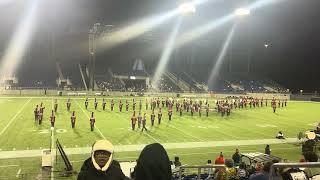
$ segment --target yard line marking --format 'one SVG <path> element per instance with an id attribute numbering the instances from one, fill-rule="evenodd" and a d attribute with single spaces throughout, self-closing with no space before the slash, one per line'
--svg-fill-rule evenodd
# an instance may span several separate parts
<path id="1" fill-rule="evenodd" d="M 164 123 L 170 127 L 175 129 L 183 133 L 184 134 L 189 136 L 199 141 L 205 141 L 201 139 L 194 136 L 179 129 L 175 127 L 175 126 L 165 122 Z"/>
<path id="2" fill-rule="evenodd" d="M 51 148 L 50 146 L 51 152 L 52 165 L 51 172 L 51 180 L 54 180 L 54 159 L 55 157 L 53 152 L 52 151 L 54 148 L 54 127 L 50 128 L 51 130 Z M 53 98 L 52 96 L 52 110 L 54 109 L 54 105 Z"/>
<path id="3" fill-rule="evenodd" d="M 4 166 L 0 166 L 0 168 L 9 167 L 18 167 L 20 165 L 2 165 Z"/>
<path id="4" fill-rule="evenodd" d="M 199 142 L 193 142 L 171 143 L 162 143 L 166 150 L 175 149 L 182 149 L 182 148 L 186 149 L 193 148 L 224 147 L 233 146 L 237 147 L 246 146 L 260 145 L 273 144 L 294 144 L 300 142 L 297 138 L 288 138 L 284 140 L 274 139 L 266 139 L 244 140 L 217 141 Z M 0 159 L 6 159 L 24 157 L 37 157 L 41 156 L 41 150 L 22 150 L 18 151 L 0 151 Z M 115 145 L 115 152 L 133 152 L 140 151 L 148 144 L 135 144 L 131 145 Z M 65 148 L 66 153 L 71 155 L 74 154 L 90 154 L 92 148 L 88 147 L 84 147 L 80 148 Z M 131 142 L 127 144 L 132 144 Z"/>
<path id="5" fill-rule="evenodd" d="M 21 168 L 19 168 L 19 170 L 17 172 L 16 177 L 18 178 L 19 177 L 21 172 Z"/>
<path id="6" fill-rule="evenodd" d="M 155 138 L 147 133 L 146 134 L 147 136 L 151 138 L 158 143 L 160 143 L 160 141 L 159 141 Z"/>
<path id="7" fill-rule="evenodd" d="M 69 161 L 73 163 L 84 162 L 86 160 L 79 160 L 75 161 Z"/>
<path id="8" fill-rule="evenodd" d="M 220 137 L 223 139 L 221 140 L 227 140 L 226 136 L 227 138 L 228 136 L 233 138 L 234 139 L 240 139 L 237 137 L 233 136 L 230 134 L 224 133 L 224 132 L 219 130 L 219 128 L 214 130 L 216 131 L 214 132 L 217 132 L 224 135 L 225 136 Z M 196 126 L 203 125 L 203 123 L 199 123 L 194 121 L 191 121 L 190 124 Z M 182 121 L 187 121 L 189 120 L 185 117 L 180 117 L 185 120 Z"/>
<path id="9" fill-rule="evenodd" d="M 82 111 L 87 117 L 87 118 L 91 119 L 90 118 L 88 115 L 76 100 L 77 105 L 79 106 Z M 103 136 L 103 139 L 107 139 L 106 138 L 102 133 L 98 127 L 98 126 L 95 125 L 95 126 L 99 133 L 102 138 Z"/>
<path id="10" fill-rule="evenodd" d="M 14 117 L 13 116 L 9 122 L 5 127 L 0 133 L 0 138 L 1 136 L 11 124 L 16 118 L 23 110 L 27 104 L 31 101 L 32 98 L 31 98 L 21 107 L 23 108 L 19 108 L 21 109 L 16 113 Z"/>

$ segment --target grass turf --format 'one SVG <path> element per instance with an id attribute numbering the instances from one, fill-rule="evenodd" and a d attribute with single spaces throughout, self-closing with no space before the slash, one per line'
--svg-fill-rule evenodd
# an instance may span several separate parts
<path id="1" fill-rule="evenodd" d="M 184 112 L 181 118 L 174 107 L 173 120 L 169 122 L 166 108 L 163 109 L 163 117 L 161 125 L 156 125 L 150 128 L 150 104 L 148 112 L 145 109 L 145 98 L 141 98 L 142 102 L 142 112 L 147 112 L 147 127 L 149 132 L 132 131 L 130 118 L 132 114 L 132 97 L 121 97 L 123 104 L 127 98 L 130 104 L 129 108 L 129 112 L 125 112 L 125 104 L 121 114 L 118 109 L 118 103 L 119 97 L 114 97 L 115 107 L 113 112 L 110 111 L 110 97 L 107 98 L 107 106 L 106 111 L 102 111 L 101 103 L 103 99 L 99 98 L 98 110 L 94 110 L 93 105 L 93 99 L 90 98 L 88 111 L 84 107 L 84 98 L 71 98 L 71 112 L 66 111 L 67 97 L 57 98 L 59 106 L 56 115 L 56 120 L 54 137 L 59 139 L 62 144 L 67 147 L 85 147 L 90 146 L 96 140 L 105 137 L 115 145 L 146 144 L 156 142 L 165 143 L 169 143 L 173 142 L 177 143 L 207 141 L 232 140 L 273 139 L 278 131 L 283 131 L 286 137 L 297 137 L 298 132 L 313 129 L 320 119 L 319 103 L 303 102 L 289 102 L 287 107 L 283 108 L 277 108 L 277 113 L 273 113 L 269 103 L 268 107 L 251 108 L 233 110 L 230 117 L 222 117 L 215 112 L 210 112 L 209 117 L 205 117 L 204 111 L 201 118 L 196 112 L 192 118 L 189 113 Z M 52 107 L 53 97 L 17 98 L 2 97 L 0 100 L 0 150 L 6 151 L 49 148 L 51 139 L 50 126 L 49 118 Z M 225 152 L 226 157 L 230 157 L 236 147 L 218 147 L 214 148 L 170 149 L 168 152 L 171 158 L 178 154 L 183 162 L 189 164 L 204 164 L 207 159 L 213 159 L 221 151 Z M 25 172 L 39 172 L 41 161 L 40 157 L 38 158 L 24 158 L 1 160 L 0 165 L 18 163 L 21 168 L 21 175 Z M 273 145 L 273 154 L 292 160 L 297 160 L 300 156 L 300 149 L 289 144 Z M 45 109 L 43 124 L 39 125 L 35 123 L 33 112 L 35 106 L 43 102 Z M 137 159 L 139 152 L 122 152 L 117 154 L 116 157 L 123 160 L 128 159 Z M 258 151 L 263 152 L 265 145 L 257 145 L 255 146 L 244 146 L 240 147 L 240 151 Z M 15 166 L 7 167 L 0 167 L 1 174 L 10 173 L 15 175 L 19 169 Z M 95 112 L 96 122 L 96 128 L 94 132 L 90 132 L 89 119 L 91 112 Z M 70 117 L 72 111 L 76 111 L 77 119 L 75 130 L 71 128 Z M 71 155 L 71 161 L 81 161 L 89 155 Z M 136 109 L 139 109 L 139 102 L 140 98 L 135 98 L 137 103 Z M 214 108 L 214 99 L 210 99 L 210 105 Z M 79 163 L 75 163 L 75 168 L 79 170 Z M 157 115 L 158 110 L 154 111 Z"/>

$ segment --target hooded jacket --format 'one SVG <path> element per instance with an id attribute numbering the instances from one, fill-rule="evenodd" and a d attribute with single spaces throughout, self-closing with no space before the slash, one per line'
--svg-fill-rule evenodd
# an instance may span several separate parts
<path id="1" fill-rule="evenodd" d="M 88 158 L 84 163 L 81 168 L 80 172 L 78 176 L 78 180 L 121 180 L 125 179 L 125 176 L 122 171 L 117 161 L 113 160 L 113 156 L 114 148 L 112 144 L 109 141 L 105 140 L 99 140 L 93 145 L 91 158 Z M 98 165 L 94 158 L 94 152 L 98 150 L 102 150 L 110 152 L 110 156 L 109 159 L 105 165 L 105 166 L 101 167 Z"/>
<path id="2" fill-rule="evenodd" d="M 163 147 L 163 146 L 157 143 L 147 145 L 142 151 L 137 162 L 137 165 L 135 169 L 135 180 L 171 180 L 172 176 L 172 174 L 170 162 L 167 153 Z"/>

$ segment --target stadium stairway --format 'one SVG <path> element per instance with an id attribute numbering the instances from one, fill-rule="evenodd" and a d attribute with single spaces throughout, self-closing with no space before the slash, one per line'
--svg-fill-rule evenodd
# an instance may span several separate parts
<path id="1" fill-rule="evenodd" d="M 163 74 L 166 76 L 174 83 L 183 91 L 185 92 L 189 92 L 189 84 L 182 80 L 172 73 L 168 71 L 167 71 Z"/>

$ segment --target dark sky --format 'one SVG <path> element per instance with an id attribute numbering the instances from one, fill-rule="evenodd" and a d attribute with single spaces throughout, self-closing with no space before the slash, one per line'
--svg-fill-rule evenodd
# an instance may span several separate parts
<path id="1" fill-rule="evenodd" d="M 255 10 L 244 22 L 240 22 L 239 28 L 235 32 L 233 43 L 233 49 L 241 51 L 242 47 L 250 47 L 251 67 L 252 73 L 269 77 L 293 90 L 302 89 L 309 91 L 320 90 L 320 70 L 320 25 L 319 0 L 279 0 L 279 3 Z M 142 18 L 168 11 L 176 7 L 179 1 L 165 0 L 52 0 L 42 1 L 36 24 L 36 30 L 18 74 L 25 77 L 36 78 L 40 75 L 44 78 L 56 73 L 55 64 L 57 60 L 63 63 L 70 64 L 85 63 L 88 56 L 87 52 L 88 32 L 94 23 L 111 24 L 117 29 L 136 22 Z M 98 63 L 107 66 L 114 66 L 130 64 L 136 58 L 142 58 L 148 66 L 156 66 L 163 46 L 174 24 L 174 19 L 152 30 L 151 42 L 145 43 L 140 41 L 148 35 L 133 40 L 115 48 L 98 54 Z M 189 62 L 194 67 L 192 71 L 202 71 L 204 67 L 209 72 L 233 22 L 228 23 L 181 48 L 174 56 L 186 57 L 190 56 L 190 49 L 194 48 L 192 52 L 195 58 Z M 232 12 L 239 0 L 209 0 L 208 2 L 199 6 L 195 15 L 186 17 L 180 31 L 181 34 L 201 25 Z M 28 1 L 18 1 L 12 0 L 12 3 L 0 4 L 0 53 L 3 54 L 13 33 L 27 6 Z M 246 64 L 245 60 L 239 56 L 232 57 L 234 71 L 242 71 Z M 151 56 L 145 50 L 151 46 L 158 49 Z M 54 34 L 54 46 L 49 37 L 50 33 Z M 53 46 L 55 57 L 51 58 Z M 264 47 L 265 42 L 269 44 L 268 48 Z M 178 64 L 184 61 L 172 62 Z M 38 70 L 38 73 L 30 73 Z"/>

